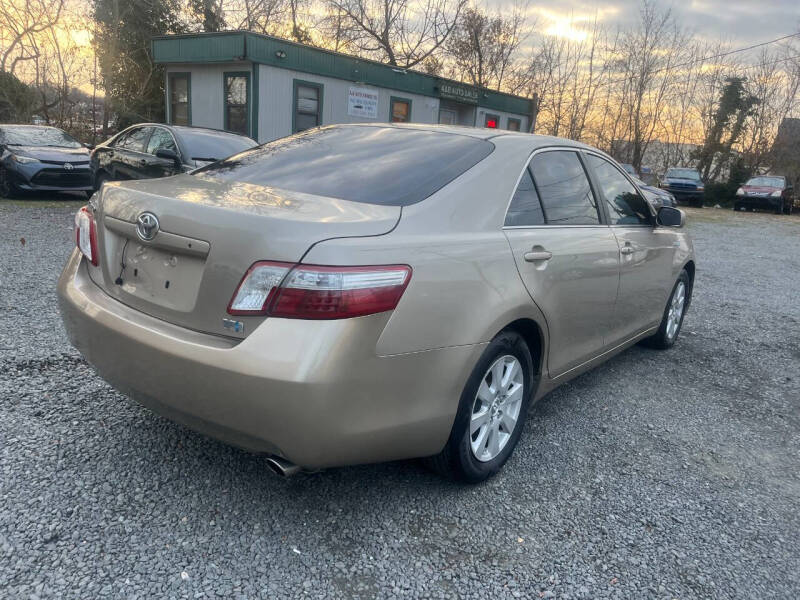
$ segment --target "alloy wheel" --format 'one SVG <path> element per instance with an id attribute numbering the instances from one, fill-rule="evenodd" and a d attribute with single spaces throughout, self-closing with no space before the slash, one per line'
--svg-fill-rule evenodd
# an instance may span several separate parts
<path id="1" fill-rule="evenodd" d="M 667 318 L 667 326 L 666 330 L 667 338 L 671 340 L 676 336 L 680 324 L 684 309 L 686 293 L 686 287 L 683 281 L 679 281 L 676 287 L 670 302 Z"/>
<path id="2" fill-rule="evenodd" d="M 517 426 L 524 396 L 524 379 L 522 366 L 517 358 L 511 355 L 506 355 L 497 359 L 489 368 L 482 379 L 473 404 L 470 423 L 470 445 L 473 454 L 478 461 L 486 462 L 496 458 L 507 444 Z"/>

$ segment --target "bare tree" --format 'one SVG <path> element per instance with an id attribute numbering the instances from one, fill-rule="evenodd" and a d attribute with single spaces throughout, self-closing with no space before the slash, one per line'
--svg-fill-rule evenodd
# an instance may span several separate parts
<path id="1" fill-rule="evenodd" d="M 626 122 L 625 136 L 629 141 L 629 161 L 637 170 L 641 167 L 643 156 L 659 125 L 659 118 L 668 102 L 673 78 L 685 47 L 690 37 L 677 23 L 670 9 L 659 9 L 653 0 L 642 0 L 638 23 L 635 29 L 617 37 L 617 45 L 613 57 L 615 70 L 618 74 L 619 93 L 618 97 L 623 116 Z"/>
<path id="2" fill-rule="evenodd" d="M 0 70 L 15 73 L 18 66 L 21 62 L 35 60 L 39 55 L 36 40 L 38 36 L 52 30 L 60 20 L 64 6 L 64 0 L 16 0 L 0 2 Z"/>
<path id="3" fill-rule="evenodd" d="M 451 62 L 451 76 L 483 88 L 501 89 L 506 82 L 506 76 L 516 61 L 516 53 L 523 40 L 524 15 L 518 6 L 513 6 L 508 17 L 498 13 L 491 15 L 477 4 L 464 9 L 443 49 Z"/>
<path id="4" fill-rule="evenodd" d="M 350 42 L 363 55 L 378 59 L 399 67 L 408 68 L 418 65 L 439 51 L 456 25 L 467 0 L 427 0 L 418 4 L 407 0 L 329 0 L 343 14 L 352 36 Z"/>

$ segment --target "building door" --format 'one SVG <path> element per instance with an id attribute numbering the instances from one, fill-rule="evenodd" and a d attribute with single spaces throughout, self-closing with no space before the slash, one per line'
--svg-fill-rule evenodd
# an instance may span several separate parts
<path id="1" fill-rule="evenodd" d="M 439 124 L 449 125 L 453 125 L 457 123 L 457 114 L 454 110 L 446 109 L 440 109 L 439 114 Z"/>

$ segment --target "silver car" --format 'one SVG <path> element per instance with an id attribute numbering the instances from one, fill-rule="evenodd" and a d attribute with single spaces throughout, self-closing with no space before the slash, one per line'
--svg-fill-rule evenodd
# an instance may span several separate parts
<path id="1" fill-rule="evenodd" d="M 113 386 L 154 410 L 209 435 L 266 455 L 276 473 L 424 456 L 440 472 L 472 483 L 488 478 L 502 468 L 521 436 L 529 406 L 549 391 L 639 341 L 663 350 L 675 344 L 691 295 L 696 267 L 682 212 L 665 206 L 656 213 L 617 163 L 596 149 L 568 140 L 508 132 L 451 127 L 384 125 L 332 125 L 275 141 L 192 172 L 162 179 L 107 183 L 76 216 L 76 246 L 58 282 L 61 313 L 72 342 Z"/>

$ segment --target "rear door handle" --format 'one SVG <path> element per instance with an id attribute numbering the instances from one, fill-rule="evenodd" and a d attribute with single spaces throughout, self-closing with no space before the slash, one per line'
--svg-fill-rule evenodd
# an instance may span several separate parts
<path id="1" fill-rule="evenodd" d="M 552 258 L 552 253 L 548 251 L 544 250 L 534 250 L 524 254 L 524 260 L 528 262 L 542 261 L 546 261 Z"/>

